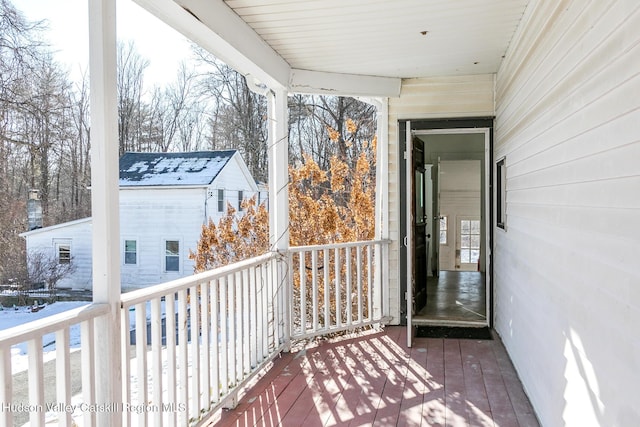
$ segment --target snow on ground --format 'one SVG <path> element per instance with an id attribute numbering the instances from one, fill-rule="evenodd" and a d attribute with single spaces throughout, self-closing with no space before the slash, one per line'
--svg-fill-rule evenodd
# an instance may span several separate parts
<path id="1" fill-rule="evenodd" d="M 42 309 L 36 312 L 31 312 L 29 307 L 4 307 L 0 312 L 0 330 L 4 330 L 66 311 L 74 309 L 88 304 L 88 301 L 62 301 L 51 304 L 48 304 Z M 12 346 L 11 351 L 12 375 L 28 369 L 27 343 L 25 342 Z M 51 333 L 43 336 L 43 362 L 55 359 L 55 333 Z M 70 348 L 74 349 L 80 347 L 80 325 L 75 325 L 70 328 Z"/>
<path id="2" fill-rule="evenodd" d="M 61 301 L 45 305 L 42 309 L 36 312 L 31 312 L 31 307 L 3 307 L 0 311 L 0 330 L 4 330 L 66 311 L 90 304 L 90 302 L 84 301 Z M 12 375 L 28 369 L 27 341 L 19 344 L 12 346 L 11 352 L 12 368 Z M 55 337 L 55 333 L 50 333 L 43 336 L 43 362 L 55 359 L 56 355 Z M 80 348 L 81 340 L 80 325 L 77 324 L 70 327 L 70 347 L 72 350 Z M 129 311 L 130 330 L 134 329 L 136 320 L 135 311 L 132 307 Z M 151 318 L 151 310 L 150 303 L 146 302 L 146 317 L 148 323 Z M 161 317 L 165 318 L 165 302 L 161 301 Z M 176 301 L 175 308 L 177 314 L 178 302 Z"/>
<path id="3" fill-rule="evenodd" d="M 0 330 L 6 329 L 56 314 L 90 304 L 90 302 L 84 301 L 61 301 L 51 304 L 47 304 L 42 310 L 35 312 L 31 312 L 29 307 L 17 307 L 17 310 L 12 307 L 4 307 L 0 312 Z"/>
<path id="4" fill-rule="evenodd" d="M 4 307 L 0 312 L 0 330 L 6 329 L 89 304 L 86 300 L 75 302 L 58 302 L 48 305 L 36 312 L 31 312 L 29 307 L 20 307 L 16 310 L 12 307 Z M 147 399 L 141 401 L 139 397 L 138 372 L 136 357 L 130 359 L 130 385 L 129 406 L 125 409 L 131 413 L 131 426 L 138 426 L 138 413 L 148 406 Z M 27 342 L 12 346 L 12 375 L 28 369 Z M 88 425 L 85 418 L 87 414 L 83 409 L 83 398 L 81 394 L 72 396 L 71 406 L 73 423 L 78 426 Z M 43 362 L 54 360 L 56 356 L 55 347 L 55 333 L 44 335 L 43 342 Z M 161 349 L 163 373 L 162 377 L 163 391 L 163 402 L 169 402 L 167 383 L 168 355 L 166 348 Z M 80 324 L 70 327 L 70 347 L 72 352 L 78 350 L 80 346 Z M 45 425 L 57 425 L 59 413 L 54 411 L 47 411 L 45 415 Z M 187 377 L 192 378 L 193 348 L 188 346 L 188 354 Z M 151 397 L 155 383 L 152 378 L 152 373 L 150 369 L 145 375 L 149 389 L 147 394 Z M 130 331 L 135 327 L 136 318 L 134 307 L 130 307 L 129 312 Z M 147 323 L 151 318 L 151 307 L 148 301 L 145 308 Z M 161 317 L 165 318 L 165 302 L 161 301 Z M 163 412 L 163 418 L 167 419 L 172 415 L 172 411 Z M 146 360 L 151 360 L 153 350 L 148 350 Z M 182 406 L 178 406 L 174 411 L 182 412 L 186 408 Z M 175 305 L 176 314 L 179 305 L 176 300 Z M 28 421 L 23 427 L 30 427 Z"/>

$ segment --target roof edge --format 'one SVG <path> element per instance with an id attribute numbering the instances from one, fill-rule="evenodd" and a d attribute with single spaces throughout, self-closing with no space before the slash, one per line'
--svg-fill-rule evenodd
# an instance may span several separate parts
<path id="1" fill-rule="evenodd" d="M 36 229 L 27 231 L 19 234 L 20 237 L 26 237 L 43 232 L 50 231 L 56 229 L 74 225 L 81 224 L 85 222 L 91 222 L 93 217 L 87 217 L 62 223 Z"/>

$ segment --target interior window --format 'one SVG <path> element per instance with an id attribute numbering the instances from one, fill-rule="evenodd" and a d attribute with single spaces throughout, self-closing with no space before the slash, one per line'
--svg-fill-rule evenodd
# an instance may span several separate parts
<path id="1" fill-rule="evenodd" d="M 448 218 L 446 215 L 440 217 L 440 221 L 439 228 L 440 232 L 439 239 L 439 243 L 442 245 L 447 245 L 448 243 L 447 237 L 448 235 Z"/>
<path id="2" fill-rule="evenodd" d="M 477 263 L 480 256 L 480 220 L 461 220 L 461 228 L 460 232 L 461 240 L 460 251 L 461 263 Z"/>

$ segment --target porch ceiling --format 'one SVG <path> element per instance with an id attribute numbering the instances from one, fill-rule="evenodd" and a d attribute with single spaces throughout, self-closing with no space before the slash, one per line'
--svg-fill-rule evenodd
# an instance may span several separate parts
<path id="1" fill-rule="evenodd" d="M 225 0 L 226 4 L 258 33 L 292 68 L 327 72 L 404 78 L 447 75 L 491 73 L 495 72 L 518 24 L 528 0 L 460 0 L 455 2 L 439 0 L 304 0 Z"/>
<path id="2" fill-rule="evenodd" d="M 212 33 L 259 67 L 282 85 L 289 88 L 296 85 L 295 76 L 300 70 L 342 75 L 371 76 L 396 79 L 407 78 L 495 73 L 519 23 L 529 0 L 394 0 L 244 0 L 174 0 L 182 9 L 188 11 L 192 23 L 204 24 Z M 233 54 L 213 45 L 208 48 L 245 74 L 252 74 L 269 85 L 268 81 L 257 72 L 234 62 Z M 151 11 L 167 1 L 134 0 Z M 301 72 L 304 80 L 320 77 L 327 87 L 327 75 Z M 162 19 L 177 28 L 175 13 L 168 13 Z M 193 28 L 186 24 L 187 32 L 193 32 Z"/>

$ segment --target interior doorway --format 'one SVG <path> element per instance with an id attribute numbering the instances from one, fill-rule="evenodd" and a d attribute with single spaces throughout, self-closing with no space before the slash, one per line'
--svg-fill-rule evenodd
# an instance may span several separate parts
<path id="1" fill-rule="evenodd" d="M 439 239 L 439 270 L 452 271 L 479 271 L 480 252 L 481 246 L 481 199 L 482 195 L 481 160 L 444 160 L 440 162 L 439 173 Z"/>
<path id="2" fill-rule="evenodd" d="M 404 169 L 405 185 L 405 199 L 401 205 L 406 205 L 401 228 L 406 231 L 404 258 L 406 268 L 404 285 L 407 292 L 406 319 L 409 325 L 490 326 L 491 312 L 490 272 L 491 268 L 491 195 L 489 184 L 491 180 L 491 120 L 481 120 L 484 126 L 468 126 L 472 121 L 466 121 L 459 127 L 448 121 L 443 124 L 426 121 L 415 123 L 407 122 L 403 134 L 405 145 L 410 151 Z M 424 196 L 424 204 L 415 205 Z M 421 293 L 426 287 L 426 299 Z M 423 270 L 427 268 L 426 281 Z M 401 265 L 404 255 L 401 250 Z"/>

